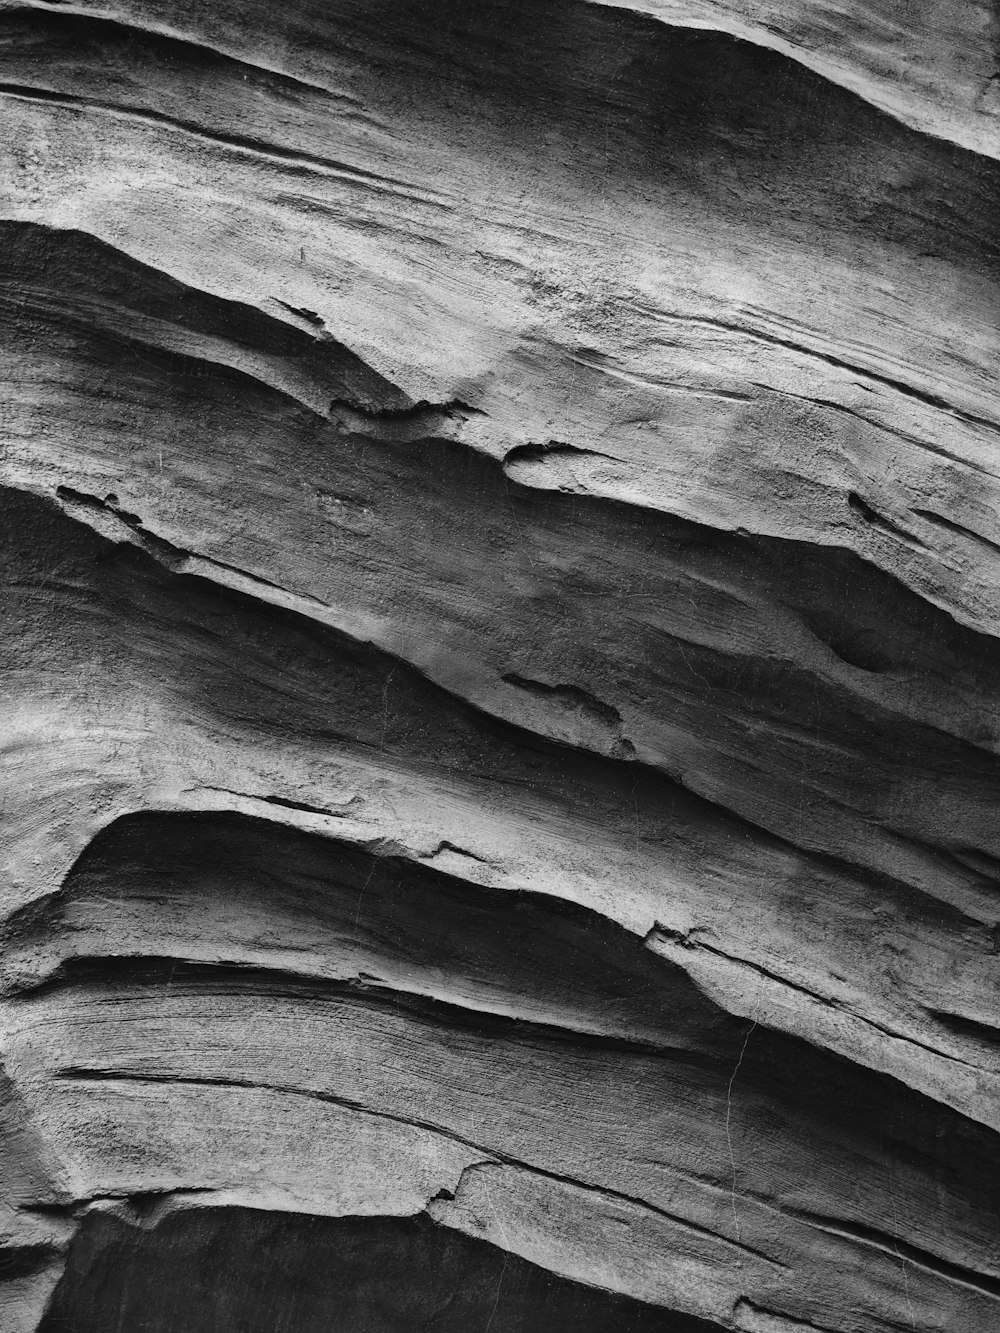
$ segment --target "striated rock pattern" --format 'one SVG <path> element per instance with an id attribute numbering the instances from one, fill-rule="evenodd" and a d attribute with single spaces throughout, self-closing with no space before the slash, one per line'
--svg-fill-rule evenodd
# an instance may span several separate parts
<path id="1" fill-rule="evenodd" d="M 0 1328 L 6 1333 L 560 1333 L 991 1333 L 1000 1327 L 1000 848 L 1000 11 L 991 0 L 286 0 L 54 0 L 0 4 L 0 483 L 3 835 L 0 887 Z"/>

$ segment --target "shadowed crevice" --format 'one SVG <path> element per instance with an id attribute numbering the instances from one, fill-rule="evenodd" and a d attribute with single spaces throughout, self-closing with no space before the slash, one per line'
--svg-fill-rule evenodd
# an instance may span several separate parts
<path id="1" fill-rule="evenodd" d="M 427 1218 L 322 1218 L 230 1208 L 172 1212 L 150 1230 L 131 1228 L 118 1219 L 97 1213 L 87 1216 L 71 1248 L 66 1269 L 38 1333 L 273 1333 L 280 1328 L 300 1333 L 464 1333 L 489 1328 L 492 1333 L 719 1333 L 719 1325 L 567 1280 L 488 1244 L 436 1225 Z"/>

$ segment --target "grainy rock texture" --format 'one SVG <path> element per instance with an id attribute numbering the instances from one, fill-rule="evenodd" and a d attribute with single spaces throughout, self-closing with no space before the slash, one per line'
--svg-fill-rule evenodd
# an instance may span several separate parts
<path id="1" fill-rule="evenodd" d="M 5 1333 L 467 1333 L 714 1333 L 993 1333 L 1000 1325 L 1000 417 L 1000 10 L 986 0 L 288 0 L 0 2 L 0 523 L 4 873 L 0 882 L 0 1324 Z"/>

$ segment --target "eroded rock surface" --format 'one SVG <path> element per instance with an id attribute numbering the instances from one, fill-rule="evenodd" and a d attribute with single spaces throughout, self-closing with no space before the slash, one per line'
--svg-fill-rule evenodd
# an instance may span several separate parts
<path id="1" fill-rule="evenodd" d="M 0 303 L 4 873 L 0 886 L 0 1327 L 12 1333 L 464 1329 L 782 1333 L 990 1333 L 1000 1325 L 1000 410 L 996 395 L 1000 262 L 998 14 L 989 4 L 709 0 L 288 1 L 115 0 L 111 3 L 0 4 Z"/>

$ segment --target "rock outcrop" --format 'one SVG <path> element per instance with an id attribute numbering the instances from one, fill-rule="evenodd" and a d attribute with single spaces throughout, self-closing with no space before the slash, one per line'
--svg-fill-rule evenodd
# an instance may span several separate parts
<path id="1" fill-rule="evenodd" d="M 990 1333 L 1000 1326 L 1000 623 L 1000 14 L 987 0 L 627 0 L 293 0 L 278 9 L 259 0 L 0 3 L 0 291 L 4 874 L 0 886 L 0 1328 L 11 1333 L 276 1333 L 280 1330 L 694 1333 Z"/>

